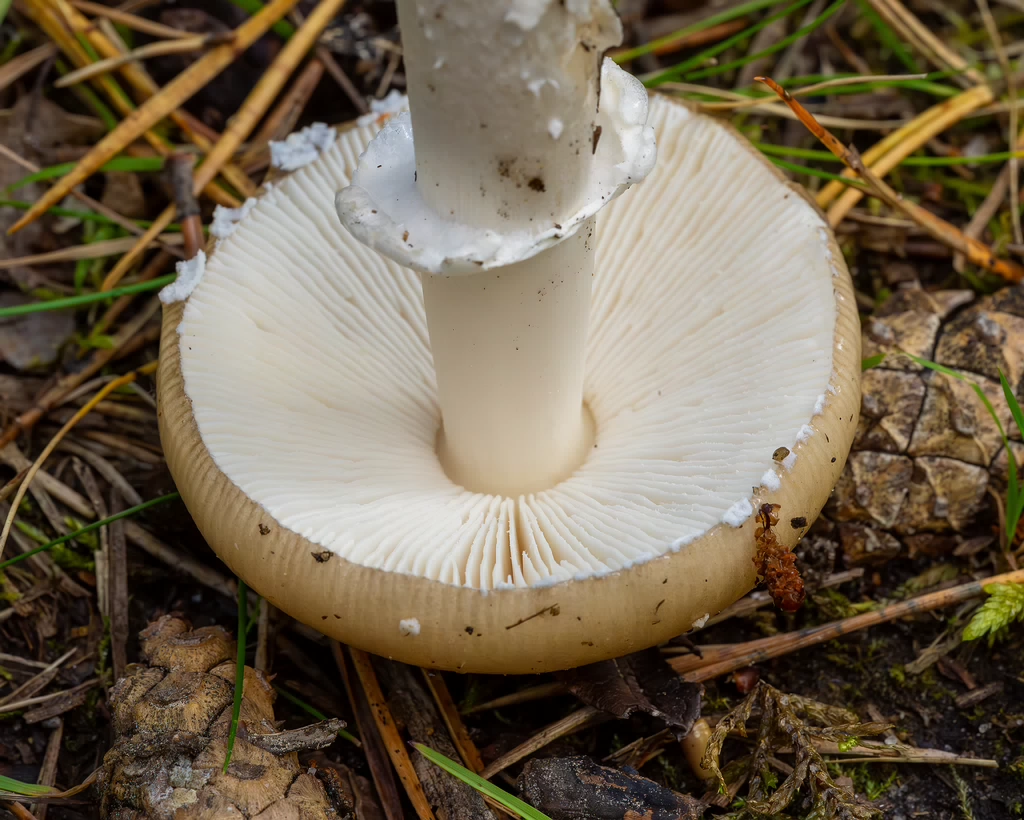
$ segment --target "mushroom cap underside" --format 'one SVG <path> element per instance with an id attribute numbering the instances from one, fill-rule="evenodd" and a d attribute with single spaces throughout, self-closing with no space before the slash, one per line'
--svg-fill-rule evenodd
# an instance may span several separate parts
<path id="1" fill-rule="evenodd" d="M 204 275 L 187 302 L 165 306 L 158 385 L 160 432 L 168 464 L 190 513 L 211 547 L 238 576 L 281 610 L 331 637 L 369 651 L 425 667 L 488 673 L 535 673 L 587 664 L 652 646 L 704 622 L 754 586 L 754 509 L 764 501 L 781 505 L 778 540 L 793 545 L 819 513 L 840 473 L 854 435 L 859 407 L 860 335 L 850 276 L 827 225 L 803 194 L 730 127 L 656 94 L 648 117 L 657 134 L 659 159 L 653 175 L 600 212 L 585 399 L 597 425 L 597 448 L 573 476 L 550 490 L 520 499 L 476 495 L 448 481 L 433 452 L 439 420 L 418 276 L 357 243 L 338 222 L 332 204 L 335 191 L 346 185 L 375 127 L 352 127 L 318 160 L 272 188 L 211 256 Z"/>

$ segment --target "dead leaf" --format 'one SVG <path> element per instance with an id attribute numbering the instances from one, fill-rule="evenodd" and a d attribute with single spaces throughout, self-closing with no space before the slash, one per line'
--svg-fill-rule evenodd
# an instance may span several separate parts
<path id="1" fill-rule="evenodd" d="M 527 763 L 518 780 L 520 791 L 526 801 L 555 820 L 669 820 L 700 820 L 707 805 L 702 800 L 672 791 L 639 775 L 601 766 L 586 757 L 534 759 Z"/>
<path id="2" fill-rule="evenodd" d="M 703 689 L 701 685 L 686 682 L 667 664 L 656 647 L 616 659 L 601 662 L 560 673 L 558 677 L 583 703 L 623 719 L 640 710 L 660 719 L 680 738 L 688 733 L 699 716 Z"/>
<path id="3" fill-rule="evenodd" d="M 134 172 L 108 172 L 104 175 L 105 181 L 101 203 L 107 206 L 128 218 L 142 218 L 145 214 L 146 209 L 145 196 L 140 179 Z"/>
<path id="4" fill-rule="evenodd" d="M 57 358 L 61 349 L 75 331 L 75 323 L 73 313 L 69 311 L 46 311 L 0 321 L 0 360 L 20 371 L 39 368 L 53 363 Z M 34 301 L 18 293 L 2 293 L 0 297 L 0 308 L 14 306 Z"/>

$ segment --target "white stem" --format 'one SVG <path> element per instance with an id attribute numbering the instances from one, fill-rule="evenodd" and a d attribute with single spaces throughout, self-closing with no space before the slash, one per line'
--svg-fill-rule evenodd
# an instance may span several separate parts
<path id="1" fill-rule="evenodd" d="M 517 264 L 468 276 L 423 276 L 423 291 L 444 427 L 437 447 L 448 476 L 462 485 L 481 492 L 516 496 L 554 486 L 581 464 L 594 441 L 593 423 L 582 401 L 585 345 L 593 274 L 592 219 L 577 234 L 546 251 Z"/>
<path id="2" fill-rule="evenodd" d="M 450 214 L 456 221 L 504 232 L 535 228 L 541 219 L 556 221 L 576 211 L 589 179 L 603 50 L 621 37 L 617 19 L 604 0 L 591 2 L 593 20 L 583 20 L 559 1 L 515 0 L 398 0 L 398 8 L 416 152 L 417 183 L 424 201 L 441 214 Z M 530 14 L 529 9 L 544 8 L 540 14 Z"/>
<path id="3" fill-rule="evenodd" d="M 506 233 L 551 228 L 580 209 L 591 172 L 603 51 L 622 37 L 618 21 L 606 0 L 575 4 L 521 0 L 398 0 L 416 156 L 416 183 L 423 200 L 435 211 L 465 225 Z M 438 451 L 451 478 L 471 490 L 512 495 L 541 490 L 568 476 L 582 462 L 594 436 L 582 399 L 584 358 L 593 268 L 593 222 L 590 218 L 574 235 L 522 262 L 462 276 L 424 276 L 423 289 L 443 422 Z"/>

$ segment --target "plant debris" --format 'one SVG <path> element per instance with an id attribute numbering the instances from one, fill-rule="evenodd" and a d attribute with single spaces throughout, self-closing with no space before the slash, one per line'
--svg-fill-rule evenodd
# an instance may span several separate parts
<path id="1" fill-rule="evenodd" d="M 880 734 L 891 727 L 885 724 L 858 722 L 856 715 L 846 710 L 793 695 L 788 695 L 761 681 L 739 705 L 716 724 L 702 763 L 713 772 L 724 790 L 727 783 L 720 766 L 723 745 L 732 732 L 747 737 L 747 725 L 756 709 L 758 713 L 758 728 L 754 750 L 745 763 L 748 788 L 745 809 L 758 815 L 777 815 L 792 804 L 801 788 L 808 789 L 811 804 L 808 817 L 834 818 L 838 820 L 867 820 L 882 814 L 879 810 L 863 802 L 847 788 L 836 782 L 815 745 L 815 741 L 832 741 L 844 746 L 855 746 L 860 738 Z M 795 756 L 795 764 L 783 782 L 776 785 L 778 778 L 772 767 L 771 757 L 788 747 Z"/>
<path id="2" fill-rule="evenodd" d="M 757 573 L 758 580 L 764 583 L 776 606 L 786 612 L 793 613 L 800 609 L 805 599 L 804 583 L 796 564 L 796 557 L 792 551 L 778 542 L 776 535 L 772 528 L 778 525 L 780 505 L 765 503 L 759 509 L 757 515 L 758 526 L 755 530 L 756 553 L 753 560 Z"/>
<path id="3" fill-rule="evenodd" d="M 652 820 L 700 820 L 704 815 L 706 803 L 699 799 L 672 791 L 632 771 L 624 771 L 598 765 L 586 756 L 563 758 L 546 758 L 529 761 L 518 778 L 518 785 L 525 799 L 555 820 L 635 819 Z"/>
<path id="4" fill-rule="evenodd" d="M 656 647 L 619 658 L 601 662 L 559 673 L 558 677 L 579 700 L 588 705 L 619 718 L 626 718 L 638 711 L 647 713 L 663 721 L 680 739 L 688 733 L 699 716 L 703 689 L 701 685 L 684 682 L 662 657 Z"/>

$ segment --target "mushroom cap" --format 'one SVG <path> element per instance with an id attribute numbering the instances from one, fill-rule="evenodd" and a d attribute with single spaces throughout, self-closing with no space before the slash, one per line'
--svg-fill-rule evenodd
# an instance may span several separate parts
<path id="1" fill-rule="evenodd" d="M 352 646 L 421 666 L 486 673 L 536 673 L 577 666 L 637 651 L 698 626 L 753 588 L 755 508 L 764 501 L 781 505 L 778 541 L 792 546 L 825 503 L 843 467 L 858 421 L 861 335 L 849 273 L 827 225 L 810 200 L 730 127 L 659 94 L 652 96 L 648 121 L 656 130 L 660 162 L 649 178 L 600 212 L 585 399 L 596 424 L 596 449 L 573 475 L 552 489 L 519 499 L 473 494 L 447 479 L 433 450 L 440 422 L 418 275 L 374 253 L 344 231 L 331 207 L 335 192 L 346 185 L 375 127 L 352 127 L 316 161 L 275 186 L 214 252 L 189 301 L 165 306 L 158 388 L 160 429 L 168 464 L 190 513 L 213 549 L 249 585 L 290 616 Z"/>

